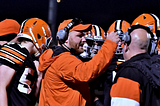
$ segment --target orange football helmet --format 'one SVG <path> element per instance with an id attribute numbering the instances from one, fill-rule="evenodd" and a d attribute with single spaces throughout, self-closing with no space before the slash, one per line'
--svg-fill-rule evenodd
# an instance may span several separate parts
<path id="1" fill-rule="evenodd" d="M 40 54 L 44 52 L 44 50 L 45 50 L 49 47 L 49 43 L 50 44 L 52 40 L 51 31 L 49 26 L 46 22 L 41 19 L 37 18 L 29 18 L 31 19 L 26 19 L 26 20 L 22 22 L 19 34 L 16 36 L 19 38 L 21 37 L 26 38 L 31 40 L 38 50 L 39 50 Z"/>
<path id="2" fill-rule="evenodd" d="M 129 26 L 130 28 L 130 23 L 124 20 L 117 20 L 113 22 L 109 28 L 107 33 L 109 33 L 113 31 L 118 33 L 119 37 L 122 38 L 123 34 L 127 31 L 128 31 Z M 121 49 L 123 49 L 123 45 L 120 43 L 119 43 L 115 54 L 123 54 L 123 50 Z"/>
<path id="3" fill-rule="evenodd" d="M 154 14 L 150 13 L 144 13 L 140 15 L 132 22 L 131 26 L 132 25 L 137 25 L 138 24 L 143 25 L 149 27 L 153 34 L 154 34 L 155 44 L 154 45 L 152 44 L 154 46 L 156 46 L 152 48 L 155 48 L 157 46 L 158 52 L 160 52 L 160 38 L 159 40 L 160 32 L 160 21 L 158 17 Z"/>
<path id="4" fill-rule="evenodd" d="M 160 21 L 158 17 L 154 14 L 150 13 L 151 14 L 147 13 L 144 13 L 140 15 L 132 22 L 131 27 L 133 25 L 137 25 L 138 24 L 143 25 L 149 27 L 152 32 L 153 32 L 155 38 L 156 40 L 158 35 L 159 36 L 158 34 L 157 36 L 157 30 L 160 30 Z"/>
<path id="5" fill-rule="evenodd" d="M 106 38 L 106 36 L 105 32 L 100 26 L 96 25 L 93 25 L 92 23 L 92 27 L 91 31 L 86 32 L 85 34 L 85 38 L 89 46 L 93 47 L 94 46 L 94 42 L 98 43 L 99 41 L 101 43 L 100 47 L 102 45 Z"/>
<path id="6" fill-rule="evenodd" d="M 85 37 L 87 45 L 87 49 L 89 56 L 90 57 L 92 57 L 95 53 L 96 55 L 97 50 L 98 51 L 105 40 L 106 39 L 106 35 L 105 32 L 100 26 L 92 24 L 92 29 L 90 31 L 86 32 L 85 33 Z"/>
<path id="7" fill-rule="evenodd" d="M 103 41 L 103 43 L 106 38 L 106 36 L 105 32 L 100 26 L 96 25 L 92 25 L 92 27 L 91 32 L 94 39 L 94 41 Z"/>
<path id="8" fill-rule="evenodd" d="M 92 25 L 92 29 L 91 30 L 94 41 L 93 48 L 91 52 L 91 57 L 93 57 L 96 53 L 97 55 L 98 50 L 102 47 L 101 46 L 104 42 L 106 38 L 106 33 L 105 32 L 100 26 L 96 25 Z"/>
<path id="9" fill-rule="evenodd" d="M 97 25 L 93 25 L 92 23 L 92 27 L 91 31 L 86 32 L 85 34 L 85 38 L 90 40 L 103 41 L 106 39 L 106 35 L 104 30 L 99 26 Z"/>

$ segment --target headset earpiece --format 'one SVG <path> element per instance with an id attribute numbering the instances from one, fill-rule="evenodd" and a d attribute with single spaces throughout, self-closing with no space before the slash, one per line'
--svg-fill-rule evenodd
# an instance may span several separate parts
<path id="1" fill-rule="evenodd" d="M 66 41 L 64 40 L 67 40 L 68 35 L 67 31 L 63 30 L 65 29 L 60 29 L 57 33 L 57 39 L 59 40 L 60 44 L 62 44 Z"/>
<path id="2" fill-rule="evenodd" d="M 131 37 L 129 31 L 127 31 L 123 34 L 122 39 L 122 41 L 126 41 L 124 42 L 128 44 L 126 45 L 129 45 L 131 41 Z"/>
<path id="3" fill-rule="evenodd" d="M 61 44 L 65 43 L 66 39 L 67 41 L 69 30 L 73 28 L 73 26 L 75 26 L 83 22 L 81 21 L 83 20 L 76 18 L 74 19 L 69 23 L 67 25 L 64 29 L 60 29 L 57 33 L 56 35 L 57 39 L 57 41 L 58 39 L 60 44 Z"/>
<path id="4" fill-rule="evenodd" d="M 135 25 L 131 26 L 128 30 L 128 31 L 125 32 L 122 37 L 122 41 L 125 41 L 129 47 L 130 41 L 131 43 L 131 38 L 130 33 L 134 30 L 140 28 L 141 28 L 147 31 L 151 38 L 150 37 L 150 41 L 148 49 L 149 54 L 152 55 L 156 52 L 157 41 L 158 40 L 154 39 L 154 35 L 150 29 L 151 28 L 146 27 L 142 25 Z"/>

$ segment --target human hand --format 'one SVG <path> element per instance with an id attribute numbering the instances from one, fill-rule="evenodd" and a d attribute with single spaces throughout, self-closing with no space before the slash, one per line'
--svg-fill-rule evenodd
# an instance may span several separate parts
<path id="1" fill-rule="evenodd" d="M 118 44 L 119 40 L 120 42 L 119 34 L 118 36 L 117 32 L 112 31 L 111 33 L 107 33 L 107 39 L 108 39 Z"/>

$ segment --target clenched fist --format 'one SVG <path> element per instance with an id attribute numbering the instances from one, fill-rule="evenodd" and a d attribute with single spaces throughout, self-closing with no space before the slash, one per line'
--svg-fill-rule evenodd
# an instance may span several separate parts
<path id="1" fill-rule="evenodd" d="M 118 44 L 119 40 L 120 42 L 119 34 L 118 36 L 117 32 L 112 31 L 111 33 L 107 33 L 107 39 L 108 39 Z"/>

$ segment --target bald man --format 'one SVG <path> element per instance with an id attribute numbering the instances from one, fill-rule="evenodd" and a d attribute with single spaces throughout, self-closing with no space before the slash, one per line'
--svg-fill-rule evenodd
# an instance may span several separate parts
<path id="1" fill-rule="evenodd" d="M 127 43 L 124 45 L 123 54 L 125 61 L 130 59 L 132 57 L 139 54 L 147 52 L 149 44 L 150 38 L 150 36 L 146 30 L 141 28 L 139 28 L 134 30 L 130 33 L 131 37 L 131 41 L 130 45 L 127 45 Z"/>
<path id="2" fill-rule="evenodd" d="M 137 61 L 141 61 L 143 60 L 146 62 L 150 62 L 151 60 L 151 58 L 147 52 L 150 41 L 151 35 L 146 28 L 142 27 L 143 28 L 139 27 L 133 28 L 131 26 L 131 31 L 129 32 L 130 34 L 131 40 L 128 44 L 128 42 L 124 43 L 123 51 L 123 55 L 125 60 L 125 62 L 121 64 L 117 67 L 117 71 L 118 70 L 114 81 L 115 81 L 111 89 L 110 96 L 111 94 L 111 106 L 158 106 L 154 104 L 156 100 L 155 97 L 155 95 L 151 86 L 151 85 L 145 75 L 140 72 L 137 67 L 140 67 L 138 66 L 134 66 L 133 68 L 133 63 Z"/>

